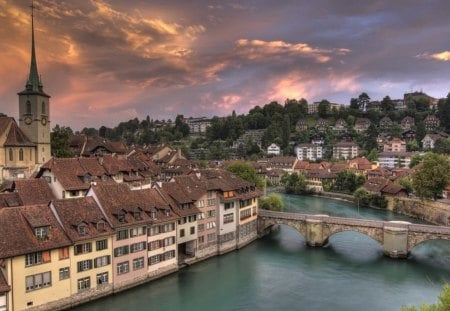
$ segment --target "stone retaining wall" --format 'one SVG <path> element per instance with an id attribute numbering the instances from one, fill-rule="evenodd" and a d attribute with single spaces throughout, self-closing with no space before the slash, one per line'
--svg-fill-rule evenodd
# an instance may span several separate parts
<path id="1" fill-rule="evenodd" d="M 450 226 L 450 207 L 449 205 L 438 202 L 426 200 L 422 200 L 414 198 L 407 198 L 385 197 L 388 201 L 388 208 L 395 212 L 400 214 L 409 216 L 430 222 L 431 223 L 438 225 Z"/>

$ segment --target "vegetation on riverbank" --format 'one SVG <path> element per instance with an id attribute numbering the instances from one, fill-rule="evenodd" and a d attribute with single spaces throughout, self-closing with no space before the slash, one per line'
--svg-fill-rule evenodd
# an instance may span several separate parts
<path id="1" fill-rule="evenodd" d="M 449 311 L 450 309 L 450 286 L 449 284 L 445 284 L 442 291 L 438 297 L 439 302 L 436 304 L 426 305 L 428 304 L 422 304 L 419 309 L 413 306 L 414 307 L 407 307 L 403 306 L 401 310 L 404 311 Z"/>

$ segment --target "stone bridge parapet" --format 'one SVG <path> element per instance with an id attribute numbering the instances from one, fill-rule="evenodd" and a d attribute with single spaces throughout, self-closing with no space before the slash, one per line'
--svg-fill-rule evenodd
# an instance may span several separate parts
<path id="1" fill-rule="evenodd" d="M 337 217 L 333 217 L 326 215 L 311 215 L 296 213 L 268 211 L 269 210 L 259 210 L 258 219 L 258 236 L 261 237 L 269 233 L 273 225 L 286 225 L 295 228 L 305 239 L 308 246 L 322 246 L 326 244 L 331 236 L 337 233 L 345 231 L 352 231 L 361 233 L 370 237 L 376 241 L 383 247 L 383 251 L 386 256 L 393 258 L 406 258 L 413 248 L 420 243 L 430 240 L 438 239 L 450 241 L 450 227 L 412 224 L 408 222 L 396 221 L 385 221 L 361 219 Z"/>

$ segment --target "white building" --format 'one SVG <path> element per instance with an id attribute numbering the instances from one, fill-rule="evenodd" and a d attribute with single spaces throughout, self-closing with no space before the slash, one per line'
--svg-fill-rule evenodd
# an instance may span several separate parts
<path id="1" fill-rule="evenodd" d="M 381 152 L 378 156 L 378 161 L 380 166 L 383 167 L 393 168 L 400 167 L 400 168 L 404 167 L 408 168 L 411 162 L 411 159 L 414 154 L 413 152 Z"/>
<path id="2" fill-rule="evenodd" d="M 358 145 L 354 143 L 350 142 L 341 142 L 333 146 L 333 158 L 338 159 L 349 159 L 354 158 L 358 156 Z"/>
<path id="3" fill-rule="evenodd" d="M 279 146 L 273 143 L 267 148 L 267 154 L 270 155 L 280 155 L 280 152 L 281 150 Z"/>
<path id="4" fill-rule="evenodd" d="M 314 161 L 322 159 L 323 155 L 323 149 L 321 145 L 311 144 L 300 144 L 296 146 L 294 150 L 298 160 L 302 161 L 305 160 Z"/>

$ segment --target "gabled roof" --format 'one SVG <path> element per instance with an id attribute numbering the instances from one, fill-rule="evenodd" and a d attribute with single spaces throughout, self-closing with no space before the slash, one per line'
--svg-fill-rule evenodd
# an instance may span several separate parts
<path id="1" fill-rule="evenodd" d="M 54 195 L 46 180 L 42 179 L 18 179 L 13 182 L 13 191 L 17 192 L 22 202 L 22 205 L 47 204 L 52 200 L 56 198 Z"/>
<path id="2" fill-rule="evenodd" d="M 8 117 L 0 117 L 0 133 L 7 131 L 6 139 L 4 145 L 6 147 L 34 147 L 37 146 L 28 139 L 28 138 L 18 126 L 14 118 Z"/>
<path id="3" fill-rule="evenodd" d="M 56 200 L 52 202 L 57 214 L 63 225 L 63 227 L 70 239 L 74 242 L 91 239 L 104 236 L 111 235 L 113 231 L 108 222 L 95 201 L 92 197 L 85 197 L 81 198 Z M 82 235 L 79 232 L 78 228 L 83 222 L 86 226 L 86 234 Z"/>
<path id="4" fill-rule="evenodd" d="M 7 258 L 34 252 L 54 249 L 71 245 L 71 242 L 57 221 L 50 208 L 46 205 L 30 205 L 25 206 L 6 208 L 0 208 L 0 258 Z M 33 229 L 41 226 L 48 226 L 49 230 L 48 239 L 36 239 Z"/>

